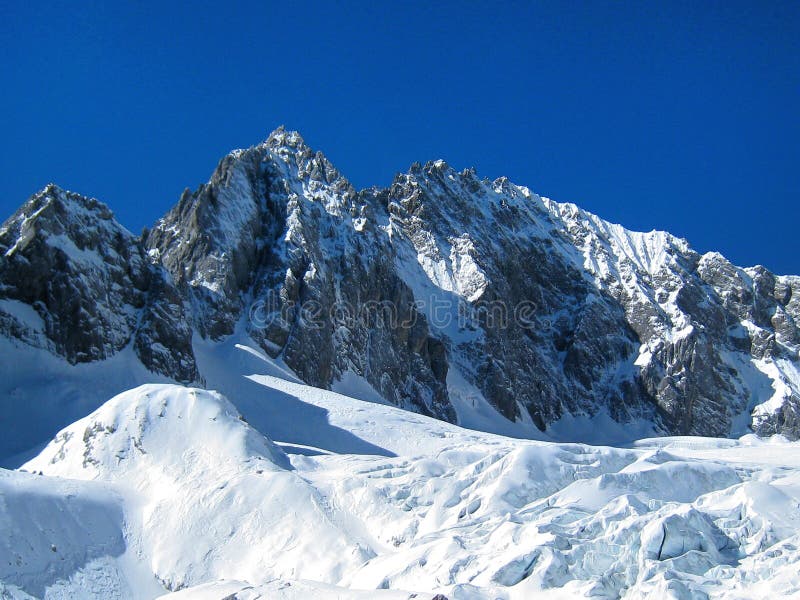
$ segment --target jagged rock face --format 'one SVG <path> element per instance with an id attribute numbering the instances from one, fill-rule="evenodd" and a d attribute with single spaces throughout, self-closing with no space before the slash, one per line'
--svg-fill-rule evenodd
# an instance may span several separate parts
<path id="1" fill-rule="evenodd" d="M 168 270 L 177 284 L 192 295 L 202 312 L 196 315 L 196 325 L 203 335 L 216 339 L 231 334 L 241 310 L 240 294 L 246 291 L 256 276 L 260 265 L 269 261 L 269 255 L 285 219 L 285 207 L 271 201 L 267 189 L 269 181 L 257 151 L 250 150 L 225 157 L 220 163 L 208 184 L 201 186 L 194 194 L 186 190 L 177 205 L 153 229 L 146 240 L 151 256 Z"/>
<path id="2" fill-rule="evenodd" d="M 273 357 L 279 355 L 306 383 L 326 388 L 349 372 L 365 378 L 387 401 L 451 421 L 456 415 L 448 401 L 446 386 L 447 363 L 442 342 L 430 335 L 424 317 L 415 313 L 413 293 L 397 274 L 385 233 L 377 227 L 371 207 L 321 154 L 312 152 L 297 134 L 278 130 L 262 145 L 223 158 L 209 183 L 193 194 L 185 193 L 178 206 L 156 225 L 147 240 L 151 256 L 158 258 L 198 305 L 197 329 L 214 339 L 231 334 L 241 319 L 247 332 Z M 398 314 L 385 314 L 383 306 L 396 307 Z"/>
<path id="3" fill-rule="evenodd" d="M 584 268 L 593 276 L 598 287 L 615 298 L 642 344 L 634 363 L 638 379 L 658 409 L 667 432 L 717 436 L 730 434 L 736 420 L 752 411 L 754 405 L 768 398 L 757 396 L 753 389 L 772 386 L 777 394 L 771 400 L 787 409 L 796 404 L 797 340 L 796 304 L 792 305 L 792 283 L 797 279 L 776 277 L 761 267 L 740 270 L 715 252 L 700 256 L 689 248 L 685 241 L 660 232 L 639 235 L 609 224 L 570 205 L 547 202 L 553 213 L 557 215 L 581 252 Z M 779 431 L 796 438 L 800 431 L 794 426 L 773 427 L 778 413 L 760 414 L 757 408 L 752 424 L 756 432 Z"/>
<path id="4" fill-rule="evenodd" d="M 151 266 L 147 300 L 141 313 L 139 323 L 134 335 L 134 348 L 142 363 L 152 371 L 166 375 L 181 383 L 203 382 L 202 375 L 198 371 L 192 344 L 192 320 L 183 298 L 171 281 L 169 276 L 163 269 Z"/>
<path id="5" fill-rule="evenodd" d="M 139 240 L 115 221 L 110 210 L 100 202 L 71 193 L 50 185 L 27 202 L 0 229 L 0 330 L 3 334 L 52 351 L 73 363 L 96 361 L 110 357 L 133 341 L 143 363 L 152 370 L 182 381 L 191 381 L 197 378 L 191 344 L 191 332 L 183 323 L 182 302 L 159 268 L 149 265 Z M 20 305 L 28 305 L 28 311 L 20 311 Z"/>
<path id="6" fill-rule="evenodd" d="M 452 295 L 467 313 L 457 329 L 440 331 L 465 376 L 510 420 L 519 419 L 523 410 L 542 429 L 565 414 L 594 414 L 603 407 L 619 420 L 651 415 L 654 410 L 631 373 L 622 368 L 638 348 L 638 342 L 620 307 L 590 281 L 559 247 L 564 245 L 542 202 L 528 192 L 500 180 L 494 183 L 479 181 L 471 171 L 457 173 L 440 161 L 421 167 L 416 164 L 408 175 L 398 176 L 388 194 L 388 206 L 393 244 L 408 247 L 402 252 L 406 266 L 397 265 L 408 273 L 413 263 L 418 272 L 408 276 L 410 281 L 434 283 L 434 291 L 418 286 L 420 295 L 436 293 L 436 288 Z M 521 319 L 520 308 L 529 310 L 525 320 Z"/>
<path id="7" fill-rule="evenodd" d="M 298 134 L 278 129 L 263 144 L 225 156 L 207 184 L 184 196 L 142 241 L 127 233 L 101 204 L 87 200 L 38 212 L 45 198 L 71 195 L 46 189 L 3 226 L 0 238 L 2 296 L 32 306 L 47 324 L 42 336 L 28 330 L 10 314 L 0 312 L 0 325 L 7 336 L 50 347 L 73 361 L 103 359 L 132 341 L 146 367 L 186 381 L 199 378 L 191 349 L 192 332 L 213 342 L 244 333 L 309 384 L 328 388 L 352 374 L 364 378 L 381 397 L 397 405 L 456 422 L 463 385 L 470 386 L 509 420 L 528 422 L 544 429 L 562 417 L 605 413 L 621 424 L 644 419 L 662 433 L 724 436 L 743 434 L 749 425 L 758 433 L 800 436 L 800 330 L 800 278 L 775 276 L 762 267 L 741 270 L 717 254 L 699 255 L 685 241 L 661 232 L 633 233 L 570 205 L 552 202 L 506 180 L 480 180 L 472 170 L 457 172 L 441 161 L 414 166 L 385 189 L 355 190 L 322 154 L 311 151 Z M 82 253 L 66 253 L 59 245 L 63 233 Z"/>

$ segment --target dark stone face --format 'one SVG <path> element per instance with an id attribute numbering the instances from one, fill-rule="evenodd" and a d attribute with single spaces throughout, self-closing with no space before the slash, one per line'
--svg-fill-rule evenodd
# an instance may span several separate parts
<path id="1" fill-rule="evenodd" d="M 197 381 L 198 375 L 191 346 L 191 333 L 183 312 L 183 301 L 161 268 L 150 264 L 140 241 L 119 225 L 108 208 L 96 201 L 49 186 L 28 201 L 4 226 L 0 238 L 0 248 L 5 248 L 0 257 L 0 298 L 22 302 L 31 306 L 43 321 L 43 331 L 22 337 L 19 322 L 10 315 L 0 320 L 3 333 L 11 337 L 21 337 L 33 345 L 50 349 L 74 364 L 107 359 L 132 342 L 143 364 L 151 370 L 183 382 Z"/>
<path id="2" fill-rule="evenodd" d="M 698 255 L 684 241 L 662 233 L 632 234 L 569 205 L 550 202 L 504 180 L 480 181 L 473 171 L 456 172 L 441 161 L 414 166 L 387 188 L 357 192 L 320 153 L 313 153 L 297 134 L 278 130 L 263 145 L 230 154 L 220 162 L 209 183 L 189 193 L 141 239 L 123 230 L 103 204 L 50 187 L 35 196 L 0 229 L 0 297 L 28 304 L 43 319 L 43 331 L 34 331 L 0 309 L 0 329 L 6 336 L 46 348 L 74 363 L 103 360 L 131 344 L 146 368 L 182 381 L 202 381 L 192 350 L 192 334 L 220 342 L 241 327 L 269 356 L 280 357 L 308 384 L 328 388 L 350 373 L 361 376 L 388 402 L 449 421 L 457 421 L 451 380 L 463 379 L 509 420 L 530 420 L 542 430 L 565 415 L 593 416 L 602 412 L 622 424 L 643 418 L 666 434 L 729 435 L 772 387 L 765 371 L 776 372 L 788 391 L 780 410 L 756 413 L 751 427 L 758 432 L 799 437 L 800 392 L 790 378 L 798 370 L 800 278 L 775 276 L 764 268 L 739 269 L 717 254 Z M 434 305 L 452 318 L 444 323 Z"/>

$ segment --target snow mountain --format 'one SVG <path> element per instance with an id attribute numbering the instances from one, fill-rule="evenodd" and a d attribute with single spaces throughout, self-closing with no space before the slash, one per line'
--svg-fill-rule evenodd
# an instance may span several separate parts
<path id="1" fill-rule="evenodd" d="M 685 241 L 663 232 L 634 233 L 573 206 L 552 201 L 504 179 L 481 180 L 473 170 L 456 171 L 442 161 L 414 165 L 385 189 L 356 190 L 321 153 L 310 150 L 299 134 L 279 128 L 262 144 L 224 156 L 207 184 L 183 194 L 176 206 L 140 237 L 125 230 L 102 202 L 49 186 L 33 196 L 0 228 L 0 351 L 19 360 L 0 366 L 2 436 L 0 450 L 4 464 L 18 465 L 59 430 L 121 391 L 157 380 L 217 389 L 232 398 L 248 420 L 258 419 L 257 392 L 240 393 L 237 343 L 264 354 L 295 381 L 412 411 L 466 427 L 527 438 L 606 442 L 657 435 L 739 436 L 750 432 L 800 438 L 800 277 L 774 275 L 763 267 L 739 268 L 717 253 L 698 254 Z"/>
<path id="2" fill-rule="evenodd" d="M 686 242 L 663 232 L 635 233 L 501 179 L 488 181 L 439 161 L 414 166 L 385 189 L 355 190 L 322 154 L 311 150 L 297 133 L 278 129 L 263 144 L 225 156 L 206 185 L 184 193 L 175 207 L 139 237 L 126 230 L 103 203 L 50 185 L 31 197 L 0 229 L 0 465 L 0 497 L 0 599 L 250 599 L 521 600 L 530 598 L 729 599 L 800 596 L 800 442 L 799 277 L 776 276 L 762 267 L 741 269 L 715 253 L 699 255 Z"/>

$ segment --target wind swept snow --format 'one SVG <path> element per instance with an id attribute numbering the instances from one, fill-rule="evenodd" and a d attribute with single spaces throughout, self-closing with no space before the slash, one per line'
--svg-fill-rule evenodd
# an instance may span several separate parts
<path id="1" fill-rule="evenodd" d="M 267 375 L 252 375 L 248 382 L 262 391 L 263 418 L 256 429 L 219 393 L 171 385 L 145 385 L 116 396 L 90 415 L 61 431 L 42 452 L 19 471 L 0 471 L 0 598 L 189 598 L 431 598 L 437 593 L 453 599 L 596 598 L 722 598 L 787 597 L 800 593 L 800 463 L 797 444 L 779 439 L 649 438 L 627 449 L 518 440 L 469 430 L 387 406 L 357 400 Z M 296 433 L 314 424 L 307 411 L 318 411 L 331 431 L 305 447 Z M 281 407 L 285 421 L 269 426 L 270 404 Z M 350 436 L 347 444 L 331 430 Z"/>

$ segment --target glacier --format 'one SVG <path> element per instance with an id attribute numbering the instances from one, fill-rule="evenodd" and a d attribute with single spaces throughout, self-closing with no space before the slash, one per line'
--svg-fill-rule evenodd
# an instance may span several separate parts
<path id="1" fill-rule="evenodd" d="M 800 455 L 797 442 L 748 435 L 736 440 L 692 437 L 651 438 L 620 448 L 523 440 L 469 430 L 391 406 L 361 401 L 266 373 L 276 371 L 266 358 L 261 374 L 249 374 L 267 414 L 276 409 L 285 421 L 254 429 L 225 397 L 215 392 L 170 384 L 147 384 L 120 394 L 61 432 L 34 458 L 15 471 L 0 470 L 2 540 L 0 544 L 0 595 L 5 598 L 431 598 L 438 593 L 449 599 L 574 598 L 726 598 L 789 597 L 800 592 Z M 316 427 L 309 414 L 322 413 L 328 426 Z"/>

